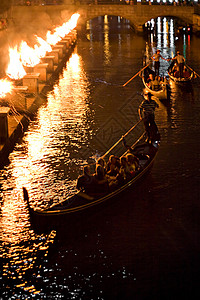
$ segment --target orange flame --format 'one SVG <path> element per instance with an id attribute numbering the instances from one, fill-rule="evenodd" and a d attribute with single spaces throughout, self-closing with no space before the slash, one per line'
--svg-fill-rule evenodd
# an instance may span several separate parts
<path id="1" fill-rule="evenodd" d="M 39 57 L 43 57 L 45 56 L 47 52 L 51 52 L 52 50 L 51 46 L 44 40 L 40 37 L 37 36 L 37 40 L 40 45 L 40 46 L 35 45 L 35 47 L 34 47 L 36 51 L 37 52 Z"/>
<path id="2" fill-rule="evenodd" d="M 14 47 L 16 48 L 10 48 L 9 50 L 10 58 L 10 62 L 7 69 L 6 74 L 12 79 L 18 79 L 23 78 L 26 74 L 26 73 L 23 67 L 22 63 L 20 59 L 20 54 L 17 49 L 17 46 Z"/>
<path id="3" fill-rule="evenodd" d="M 2 98 L 6 96 L 6 94 L 11 93 L 13 88 L 13 83 L 10 81 L 6 79 L 2 79 L 1 81 L 0 79 L 0 98 Z"/>
<path id="4" fill-rule="evenodd" d="M 40 58 L 37 54 L 34 48 L 29 47 L 27 43 L 24 41 L 22 41 L 20 47 L 20 52 L 19 50 L 20 56 L 20 58 L 23 65 L 26 66 L 32 67 L 39 63 L 40 62 Z"/>
<path id="5" fill-rule="evenodd" d="M 17 46 L 9 49 L 10 57 L 10 62 L 6 74 L 12 79 L 18 79 L 23 78 L 26 74 L 25 70 L 24 70 L 23 66 L 33 67 L 39 63 L 41 58 L 45 56 L 47 52 L 51 52 L 52 50 L 51 45 L 55 45 L 58 42 L 72 30 L 76 27 L 78 19 L 80 15 L 77 13 L 71 16 L 70 20 L 62 25 L 55 28 L 54 33 L 52 33 L 49 31 L 47 32 L 46 41 L 41 38 L 36 36 L 38 44 L 33 47 L 28 46 L 27 42 L 22 41 L 19 47 L 19 52 Z"/>
<path id="6" fill-rule="evenodd" d="M 78 19 L 80 15 L 81 14 L 76 13 L 72 15 L 69 21 L 65 23 L 61 26 L 57 27 L 54 31 L 54 33 L 50 33 L 52 32 L 48 31 L 46 37 L 47 43 L 51 45 L 55 45 L 57 43 L 72 30 L 76 27 Z"/>

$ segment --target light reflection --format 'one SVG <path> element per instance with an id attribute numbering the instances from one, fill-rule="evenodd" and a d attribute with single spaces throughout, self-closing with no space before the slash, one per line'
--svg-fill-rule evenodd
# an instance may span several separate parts
<path id="1" fill-rule="evenodd" d="M 188 48 L 188 52 L 190 55 L 190 45 L 191 47 L 190 40 L 191 42 L 190 38 L 190 35 L 188 35 L 188 39 L 187 44 Z"/>
<path id="2" fill-rule="evenodd" d="M 158 30 L 157 39 L 157 48 L 160 49 L 161 49 L 162 43 L 162 36 L 160 26 L 161 28 L 161 19 L 160 16 L 157 20 L 157 32 Z"/>
<path id="3" fill-rule="evenodd" d="M 186 51 L 187 47 L 186 40 L 186 34 L 184 34 L 183 37 L 183 56 L 186 57 Z"/>
<path id="4" fill-rule="evenodd" d="M 158 17 L 157 22 L 157 32 L 159 35 L 162 31 L 161 24 L 161 19 L 162 18 Z"/>
<path id="5" fill-rule="evenodd" d="M 68 153 L 62 153 L 67 143 L 62 137 L 62 130 L 70 126 L 74 126 L 74 133 L 71 133 L 77 141 L 83 138 L 88 133 L 86 127 L 84 130 L 85 115 L 87 108 L 86 100 L 88 96 L 88 82 L 83 67 L 83 63 L 75 52 L 70 58 L 60 80 L 49 95 L 47 105 L 40 108 L 38 112 L 38 116 L 36 126 L 25 135 L 27 155 L 15 157 L 15 152 L 11 154 L 12 167 L 9 168 L 13 171 L 9 175 L 9 179 L 12 188 L 9 193 L 3 194 L 3 205 L 1 208 L 1 241 L 8 243 L 16 243 L 27 238 L 23 235 L 27 232 L 23 229 L 29 225 L 26 213 L 27 209 L 22 196 L 22 187 L 25 185 L 37 202 L 40 206 L 45 194 L 46 202 L 42 205 L 48 205 L 49 199 L 53 198 L 54 201 L 58 201 L 60 194 L 68 194 L 68 189 L 72 193 L 75 188 L 75 180 L 70 181 L 65 169 L 59 174 L 60 178 L 56 176 L 57 167 L 60 163 L 59 159 L 64 155 L 66 160 Z M 2 181 L 2 190 L 8 189 L 8 181 Z M 49 168 L 49 160 L 56 170 Z M 53 190 L 58 191 L 55 198 Z M 46 186 L 52 187 L 47 191 Z M 41 189 L 36 188 L 39 184 Z M 72 141 L 70 147 L 75 143 Z M 78 125 L 80 129 L 77 133 Z M 23 150 L 24 145 L 20 146 Z M 56 142 L 57 146 L 53 146 Z"/>
<path id="6" fill-rule="evenodd" d="M 104 49 L 105 63 L 106 65 L 110 64 L 111 55 L 110 51 L 109 36 L 109 32 L 108 17 L 106 14 L 104 17 Z"/>

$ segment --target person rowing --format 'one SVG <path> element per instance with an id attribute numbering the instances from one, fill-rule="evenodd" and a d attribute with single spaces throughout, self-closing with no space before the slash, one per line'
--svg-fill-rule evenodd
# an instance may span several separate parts
<path id="1" fill-rule="evenodd" d="M 175 57 L 171 58 L 171 60 L 176 62 L 178 67 L 179 74 L 182 79 L 183 76 L 183 72 L 184 68 L 185 60 L 184 56 L 180 54 L 180 51 L 177 51 L 177 55 Z"/>
<path id="2" fill-rule="evenodd" d="M 152 98 L 152 95 L 149 91 L 148 93 L 144 94 L 145 99 L 142 102 L 139 107 L 138 112 L 141 120 L 142 118 L 143 120 L 147 136 L 147 140 L 145 140 L 149 143 L 151 143 L 154 141 L 158 134 L 158 130 L 157 126 L 155 122 L 155 114 L 154 116 L 155 109 L 159 107 L 159 106 L 156 101 L 155 102 Z"/>
<path id="3" fill-rule="evenodd" d="M 160 60 L 160 58 L 164 60 L 168 61 L 168 59 L 163 58 L 161 54 L 159 53 L 162 52 L 158 49 L 155 54 L 150 58 L 155 61 L 154 62 L 155 76 L 157 76 L 155 75 L 159 76 Z"/>

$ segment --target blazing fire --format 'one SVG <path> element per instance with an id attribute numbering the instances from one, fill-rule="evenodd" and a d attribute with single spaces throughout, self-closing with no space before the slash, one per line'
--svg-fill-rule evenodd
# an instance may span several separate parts
<path id="1" fill-rule="evenodd" d="M 6 96 L 6 94 L 11 93 L 13 88 L 13 83 L 10 81 L 6 79 L 2 79 L 1 81 L 0 79 L 0 98 L 2 98 Z"/>
<path id="2" fill-rule="evenodd" d="M 26 74 L 25 70 L 24 69 L 20 58 L 20 54 L 17 49 L 17 46 L 14 47 L 16 48 L 10 48 L 9 51 L 10 58 L 10 62 L 9 64 L 6 72 L 7 76 L 11 78 L 12 79 L 18 79 L 23 78 Z"/>
<path id="3" fill-rule="evenodd" d="M 49 30 L 47 33 L 46 37 L 47 43 L 51 45 L 55 45 L 57 43 L 72 30 L 76 27 L 78 19 L 80 15 L 77 13 L 75 14 L 73 14 L 71 18 L 68 22 L 64 23 L 63 25 L 56 28 L 55 29 L 53 33 L 52 34 Z"/>
<path id="4" fill-rule="evenodd" d="M 26 66 L 33 67 L 40 62 L 40 58 L 37 54 L 34 48 L 29 47 L 27 43 L 24 41 L 22 41 L 20 47 L 19 56 L 20 54 L 20 59 L 21 61 L 23 66 Z"/>
<path id="5" fill-rule="evenodd" d="M 52 50 L 51 45 L 54 45 L 70 32 L 72 30 L 76 27 L 78 19 L 80 15 L 76 13 L 77 14 L 73 14 L 69 21 L 58 27 L 54 29 L 54 32 L 52 33 L 48 30 L 46 37 L 46 41 L 40 37 L 36 37 L 38 44 L 34 45 L 34 47 L 30 47 L 25 41 L 22 41 L 19 47 L 17 46 L 9 49 L 10 61 L 6 72 L 7 76 L 13 79 L 18 79 L 23 78 L 26 74 L 23 66 L 33 67 L 39 63 L 41 58 L 45 56 L 47 52 L 51 52 Z"/>
<path id="6" fill-rule="evenodd" d="M 36 37 L 39 44 L 39 46 L 37 45 L 34 46 L 35 50 L 40 58 L 45 56 L 47 52 L 51 52 L 52 50 L 51 46 L 44 40 L 41 38 L 37 36 L 38 37 Z"/>

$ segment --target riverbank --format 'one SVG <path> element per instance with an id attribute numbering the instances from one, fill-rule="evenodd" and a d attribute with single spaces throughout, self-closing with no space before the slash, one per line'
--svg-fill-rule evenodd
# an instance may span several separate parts
<path id="1" fill-rule="evenodd" d="M 19 89 L 15 95 L 9 95 L 9 100 L 5 99 L 1 99 L 0 104 L 0 108 L 6 107 L 11 108 L 7 116 L 6 124 L 7 128 L 7 138 L 0 141 L 0 167 L 2 167 L 8 163 L 9 161 L 8 157 L 17 142 L 23 135 L 25 131 L 28 127 L 30 121 L 34 116 L 41 105 L 46 102 L 47 93 L 51 90 L 54 83 L 56 79 L 59 75 L 66 62 L 69 58 L 72 53 L 77 41 L 76 34 L 74 30 L 69 40 L 69 36 L 66 37 L 60 42 L 56 45 L 54 50 L 47 56 L 45 60 L 49 62 L 45 64 L 40 64 L 40 66 L 44 65 L 44 68 L 42 69 L 40 75 L 38 72 L 38 79 L 36 83 L 37 87 L 37 92 L 34 91 L 33 82 L 34 81 L 30 81 L 30 86 L 26 86 L 26 91 L 19 92 L 25 86 L 17 85 L 15 89 Z M 13 98 L 20 94 L 21 99 L 25 102 L 23 108 L 21 109 L 13 107 L 13 103 L 17 102 L 12 99 Z M 32 75 L 37 73 L 27 73 L 28 80 Z M 30 71 L 38 71 L 39 65 L 35 67 L 35 69 Z M 49 67 L 50 72 L 47 72 Z M 29 83 L 26 79 L 26 84 Z"/>

